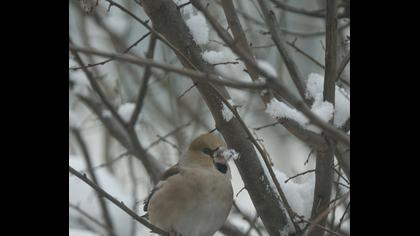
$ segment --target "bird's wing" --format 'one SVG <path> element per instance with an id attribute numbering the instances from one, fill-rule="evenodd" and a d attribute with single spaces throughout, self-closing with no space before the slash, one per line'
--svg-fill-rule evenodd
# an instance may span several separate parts
<path id="1" fill-rule="evenodd" d="M 178 163 L 167 170 L 163 173 L 160 181 L 159 182 L 152 190 L 145 201 L 144 200 L 144 205 L 143 209 L 146 213 L 147 211 L 149 202 L 155 192 L 162 187 L 164 181 L 165 181 L 172 176 L 179 174 L 182 171 Z"/>

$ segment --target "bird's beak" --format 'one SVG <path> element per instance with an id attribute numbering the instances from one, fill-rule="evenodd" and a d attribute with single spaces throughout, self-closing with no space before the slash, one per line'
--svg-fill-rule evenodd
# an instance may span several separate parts
<path id="1" fill-rule="evenodd" d="M 212 156 L 215 163 L 227 164 L 226 163 L 225 157 L 222 154 L 226 149 L 222 147 L 219 148 L 214 152 Z"/>

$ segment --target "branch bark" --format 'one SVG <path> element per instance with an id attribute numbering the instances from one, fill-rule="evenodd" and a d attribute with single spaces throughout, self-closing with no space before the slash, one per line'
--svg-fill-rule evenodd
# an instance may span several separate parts
<path id="1" fill-rule="evenodd" d="M 115 205 L 124 211 L 134 219 L 148 228 L 152 230 L 152 231 L 161 235 L 169 235 L 168 233 L 157 227 L 151 224 L 147 221 L 139 216 L 129 208 L 128 207 L 124 205 L 124 203 L 119 201 L 107 192 L 93 182 L 84 175 L 80 173 L 76 170 L 70 166 L 69 167 L 69 172 L 71 173 L 83 181 L 91 187 L 101 195 L 100 197 L 104 197 L 110 201 Z"/>
<path id="2" fill-rule="evenodd" d="M 207 83 L 197 83 L 197 88 L 206 102 L 215 120 L 217 129 L 221 132 L 229 147 L 235 149 L 241 154 L 241 158 L 235 161 L 237 165 L 242 178 L 253 202 L 260 216 L 270 235 L 280 235 L 280 231 L 287 226 L 287 216 L 275 190 L 271 188 L 266 174 L 251 143 L 248 138 L 246 133 L 237 119 L 233 118 L 229 121 L 225 121 L 222 114 L 223 103 L 217 95 L 218 93 L 229 99 L 229 95 L 224 87 L 220 86 L 213 87 Z M 169 0 L 142 0 L 142 4 L 146 12 L 152 21 L 155 29 L 163 35 L 191 61 L 197 69 L 209 74 L 214 74 L 214 68 L 202 59 L 201 54 L 201 49 L 194 41 L 174 2 Z M 176 54 L 185 67 L 191 67 L 181 56 Z"/>
<path id="3" fill-rule="evenodd" d="M 93 182 L 97 185 L 99 185 L 98 179 L 94 171 L 90 155 L 85 142 L 83 138 L 78 129 L 72 128 L 72 131 L 80 147 L 81 147 L 88 171 L 91 177 Z M 101 207 L 104 220 L 107 227 L 107 233 L 112 236 L 116 236 L 115 235 L 113 231 L 113 225 L 112 220 L 110 216 L 108 207 L 105 202 L 103 198 L 99 197 L 98 199 L 100 207 Z"/>
<path id="4" fill-rule="evenodd" d="M 302 99 L 305 99 L 305 85 L 303 77 L 295 62 L 288 51 L 286 46 L 285 41 L 280 33 L 279 26 L 275 18 L 274 12 L 268 8 L 266 0 L 258 0 L 261 9 L 265 19 L 264 19 L 270 31 L 273 40 L 277 48 L 280 53 L 292 79 Z"/>
<path id="5" fill-rule="evenodd" d="M 329 147 L 327 151 L 318 151 L 317 153 L 315 174 L 316 174 L 314 197 L 311 215 L 311 219 L 318 218 L 318 224 L 324 227 L 327 221 L 327 217 L 319 218 L 320 213 L 324 212 L 329 207 L 333 183 L 333 174 L 334 154 L 336 141 L 328 137 L 326 137 Z M 337 75 L 337 39 L 338 35 L 337 28 L 337 0 L 327 0 L 326 35 L 325 75 L 323 95 L 324 100 L 334 105 L 335 103 L 335 83 Z M 325 232 L 323 229 L 317 228 L 313 228 L 313 236 L 323 236 Z M 335 119 L 331 118 L 331 123 Z"/>

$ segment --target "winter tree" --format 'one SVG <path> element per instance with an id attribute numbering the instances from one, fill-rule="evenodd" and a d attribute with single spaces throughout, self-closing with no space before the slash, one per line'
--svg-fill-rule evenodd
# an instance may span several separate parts
<path id="1" fill-rule="evenodd" d="M 133 0 L 69 0 L 69 235 L 94 235 L 133 236 L 163 234 L 167 233 L 149 222 L 143 210 L 143 202 L 166 169 L 178 162 L 192 140 L 200 134 L 213 132 L 222 136 L 232 152 L 228 153 L 235 201 L 226 222 L 215 235 L 350 235 L 350 0 L 306 0 L 298 1 L 276 0 Z"/>

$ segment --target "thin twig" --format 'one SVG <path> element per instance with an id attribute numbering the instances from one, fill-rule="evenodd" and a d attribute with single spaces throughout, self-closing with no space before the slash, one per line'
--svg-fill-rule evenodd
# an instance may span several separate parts
<path id="1" fill-rule="evenodd" d="M 193 4 L 199 11 L 201 11 L 211 25 L 216 31 L 219 37 L 224 40 L 225 43 L 230 46 L 233 52 L 235 52 L 245 64 L 251 65 L 260 75 L 264 76 L 267 80 L 268 86 L 275 92 L 282 96 L 284 99 L 298 110 L 300 111 L 319 127 L 328 135 L 333 137 L 336 139 L 341 141 L 348 146 L 350 145 L 350 137 L 346 134 L 332 125 L 326 122 L 313 113 L 307 104 L 300 98 L 296 97 L 296 95 L 292 94 L 290 90 L 285 87 L 279 82 L 277 78 L 268 73 L 258 65 L 252 61 L 252 57 L 248 55 L 248 53 L 241 48 L 236 45 L 236 41 L 234 41 L 230 35 L 226 32 L 203 5 L 198 1 L 194 1 Z"/>
<path id="2" fill-rule="evenodd" d="M 93 89 L 99 96 L 101 100 L 109 111 L 110 111 L 112 115 L 121 125 L 125 126 L 125 122 L 124 121 L 113 107 L 111 103 L 108 100 L 101 88 L 99 84 L 94 77 L 90 71 L 86 68 L 84 63 L 80 56 L 79 57 L 78 51 L 70 46 L 69 49 L 73 54 L 76 61 L 78 63 L 88 79 Z M 70 37 L 68 42 L 72 43 L 72 41 Z"/>
<path id="3" fill-rule="evenodd" d="M 181 68 L 167 64 L 163 64 L 155 61 L 139 57 L 134 58 L 129 56 L 121 55 L 113 53 L 102 52 L 97 50 L 79 47 L 69 44 L 70 49 L 78 52 L 106 57 L 113 57 L 117 60 L 119 60 L 138 65 L 145 66 L 149 65 L 149 66 L 158 68 L 163 70 L 177 73 L 184 76 L 193 78 L 201 81 L 206 83 L 210 82 L 234 88 L 243 89 L 251 89 L 262 90 L 266 88 L 266 84 L 262 82 L 256 83 L 250 83 L 235 81 L 235 79 L 224 75 L 225 79 L 220 79 L 219 76 L 213 74 L 209 74 L 198 71 L 190 70 L 192 69 Z"/>
<path id="4" fill-rule="evenodd" d="M 276 122 L 269 124 L 254 128 L 252 128 L 256 131 L 266 128 L 278 125 L 279 124 L 281 124 L 279 122 Z"/>
<path id="5" fill-rule="evenodd" d="M 334 209 L 339 205 L 349 196 L 350 192 L 347 192 L 341 199 L 341 200 L 335 203 L 331 206 L 326 209 L 318 215 L 315 219 L 311 221 L 310 225 L 305 234 L 305 236 L 309 236 L 316 224 L 317 224 L 326 217 L 327 217 L 328 213 Z M 335 231 L 334 234 L 337 234 Z"/>
<path id="6" fill-rule="evenodd" d="M 213 66 L 224 65 L 235 64 L 239 64 L 239 62 L 237 61 L 229 61 L 227 62 L 214 63 L 212 64 Z"/>
<path id="7" fill-rule="evenodd" d="M 192 83 L 194 84 L 192 85 L 183 92 L 182 91 L 181 95 L 179 95 L 177 99 L 181 99 L 186 94 L 194 88 L 196 87 L 196 83 Z"/>
<path id="8" fill-rule="evenodd" d="M 136 103 L 135 108 L 130 119 L 129 124 L 130 127 L 134 127 L 135 124 L 139 116 L 143 106 L 147 91 L 148 87 L 148 83 L 151 76 L 151 70 L 150 66 L 146 66 L 144 72 L 142 80 L 142 84 L 139 91 Z M 154 55 L 155 48 L 157 39 L 153 34 L 150 40 L 148 50 L 146 54 L 146 58 L 148 59 L 152 59 Z"/>
<path id="9" fill-rule="evenodd" d="M 295 7 L 282 2 L 280 1 L 282 0 L 269 0 L 278 8 L 280 8 L 286 11 L 287 11 L 307 16 L 311 17 L 324 18 L 326 17 L 325 10 L 326 9 L 312 10 L 308 10 L 301 8 Z M 349 16 L 346 12 L 346 11 L 343 12 L 337 15 L 338 18 L 348 18 Z M 347 8 L 348 6 L 344 5 L 346 4 L 341 4 L 340 7 L 342 7 Z"/>
<path id="10" fill-rule="evenodd" d="M 258 0 L 259 5 L 264 15 L 264 19 L 270 31 L 272 39 L 281 55 L 285 65 L 301 97 L 305 99 L 306 86 L 304 82 L 305 81 L 300 70 L 295 62 L 292 58 L 285 45 L 285 41 L 278 28 L 278 24 L 275 18 L 274 12 L 269 9 L 268 5 L 265 0 Z"/>
<path id="11" fill-rule="evenodd" d="M 350 52 L 348 52 L 338 67 L 337 72 L 337 76 L 336 80 L 338 80 L 340 77 L 345 68 L 349 62 L 350 60 Z"/>
<path id="12" fill-rule="evenodd" d="M 162 235 L 169 235 L 168 233 L 161 229 L 153 225 L 144 219 L 142 218 L 129 208 L 128 207 L 124 205 L 124 203 L 119 201 L 107 192 L 97 185 L 94 182 L 87 178 L 87 176 L 80 173 L 76 170 L 70 166 L 69 167 L 69 172 L 71 173 L 83 181 L 91 187 L 101 195 L 110 201 L 129 215 L 134 219 L 148 228 L 152 230 L 152 232 Z"/>
<path id="13" fill-rule="evenodd" d="M 180 155 L 182 152 L 179 147 L 175 144 L 169 141 L 163 137 L 159 135 L 156 135 L 160 140 L 168 144 L 172 147 L 177 150 Z"/>
<path id="14" fill-rule="evenodd" d="M 141 37 L 135 42 L 122 52 L 121 51 L 121 55 L 125 54 L 130 51 L 133 47 L 137 46 L 141 41 L 151 34 L 151 32 L 149 32 L 147 33 Z M 100 65 L 105 65 L 105 64 L 114 60 L 114 58 L 110 58 L 99 62 L 90 64 L 90 63 L 84 66 L 86 68 L 88 68 Z M 82 67 L 80 66 L 78 67 L 71 67 L 68 69 L 76 71 L 77 70 L 82 69 Z"/>
<path id="15" fill-rule="evenodd" d="M 132 198 L 135 199 L 137 198 L 137 181 L 135 173 L 134 166 L 133 158 L 128 158 L 127 161 L 129 171 L 129 175 L 131 180 L 132 186 Z M 137 224 L 136 221 L 132 221 L 131 230 L 131 236 L 135 236 L 136 234 L 136 228 Z M 137 203 L 135 200 L 132 206 L 132 210 L 136 212 L 136 209 Z"/>
<path id="16" fill-rule="evenodd" d="M 85 142 L 78 129 L 72 128 L 72 131 L 78 143 L 82 150 L 85 161 L 88 169 L 88 173 L 89 173 L 94 183 L 99 186 L 98 178 L 97 178 L 96 174 L 93 170 L 93 167 L 90 155 Z M 103 198 L 99 197 L 98 199 L 102 212 L 105 223 L 107 225 L 109 229 L 111 229 L 108 233 L 109 235 L 113 235 L 113 223 L 111 217 L 109 213 L 108 205 L 105 202 Z"/>
<path id="17" fill-rule="evenodd" d="M 344 218 L 350 208 L 350 203 L 348 203 L 342 216 L 341 217 L 337 226 L 334 230 L 334 231 L 338 231 L 341 227 L 342 223 L 344 222 Z"/>
<path id="18" fill-rule="evenodd" d="M 255 229 L 259 235 L 262 235 L 260 231 L 256 226 L 255 223 L 258 218 L 258 213 L 255 217 L 255 219 L 251 219 L 251 217 L 245 214 L 239 207 L 235 201 L 234 200 L 233 205 L 234 209 L 240 214 L 245 221 L 247 221 L 250 227 L 246 234 L 247 236 L 249 232 L 249 231 L 253 229 L 255 228 Z"/>
<path id="19" fill-rule="evenodd" d="M 299 176 L 306 175 L 304 174 L 315 172 L 315 169 L 310 169 L 312 170 L 308 170 L 297 174 L 291 177 L 290 177 L 283 182 L 286 183 L 292 179 L 293 179 Z"/>
<path id="20" fill-rule="evenodd" d="M 96 218 L 85 211 L 78 206 L 73 204 L 69 202 L 69 207 L 75 210 L 79 213 L 84 216 L 91 221 L 108 232 L 112 232 L 112 236 L 113 235 L 117 236 L 117 234 L 110 228 L 106 225 L 105 225 L 98 220 Z"/>
<path id="21" fill-rule="evenodd" d="M 94 170 L 108 166 L 114 163 L 119 160 L 120 160 L 125 156 L 130 155 L 130 152 L 125 152 L 121 154 L 117 156 L 117 157 L 106 162 L 93 167 L 91 168 L 93 169 L 86 168 L 88 169 L 86 169 L 81 172 L 87 172 L 91 170 Z"/>
<path id="22" fill-rule="evenodd" d="M 338 169 L 333 168 L 337 175 L 341 178 L 349 185 L 350 185 L 350 181 L 341 174 L 340 171 L 336 170 Z"/>
<path id="23" fill-rule="evenodd" d="M 160 136 L 158 137 L 166 138 L 174 134 L 184 128 L 188 126 L 192 123 L 192 120 L 182 125 L 177 127 L 173 130 L 166 134 L 162 136 Z M 155 141 L 154 141 L 148 145 L 145 149 L 146 151 L 148 150 L 157 144 L 163 139 L 159 138 Z"/>

